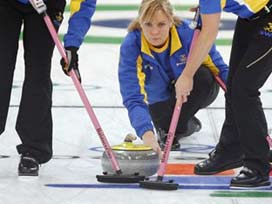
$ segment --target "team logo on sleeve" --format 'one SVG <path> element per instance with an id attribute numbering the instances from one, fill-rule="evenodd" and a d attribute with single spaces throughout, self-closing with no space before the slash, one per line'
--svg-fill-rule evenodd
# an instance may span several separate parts
<path id="1" fill-rule="evenodd" d="M 264 36 L 265 37 L 272 38 L 272 24 L 270 21 L 265 27 L 264 26 L 262 30 L 260 30 L 260 35 Z"/>
<path id="2" fill-rule="evenodd" d="M 265 28 L 264 26 L 264 31 L 271 33 L 272 31 L 272 24 L 270 21 Z"/>
<path id="3" fill-rule="evenodd" d="M 179 60 L 176 64 L 176 66 L 178 66 L 186 64 L 187 58 L 185 54 L 182 54 L 179 59 Z"/>

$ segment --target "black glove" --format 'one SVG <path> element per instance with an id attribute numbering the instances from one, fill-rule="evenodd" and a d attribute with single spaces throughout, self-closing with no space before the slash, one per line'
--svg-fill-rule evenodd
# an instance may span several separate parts
<path id="1" fill-rule="evenodd" d="M 61 59 L 60 63 L 65 74 L 69 76 L 69 72 L 73 69 L 75 72 L 79 81 L 81 82 L 81 78 L 80 73 L 78 67 L 78 53 L 77 55 L 78 48 L 76 47 L 66 47 L 65 50 L 68 61 L 68 65 L 67 62 L 66 64 L 64 58 Z"/>

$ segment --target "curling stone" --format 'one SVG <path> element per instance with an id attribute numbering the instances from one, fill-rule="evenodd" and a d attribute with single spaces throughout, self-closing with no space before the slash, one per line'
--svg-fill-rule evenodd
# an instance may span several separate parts
<path id="1" fill-rule="evenodd" d="M 118 161 L 123 174 L 128 175 L 132 175 L 136 173 L 143 176 L 149 176 L 153 175 L 157 172 L 159 165 L 160 161 L 159 156 L 151 147 L 145 145 L 139 144 L 134 144 L 133 141 L 137 137 L 130 134 L 126 136 L 126 137 L 123 143 L 111 147 L 115 156 Z M 106 152 L 103 152 L 103 155 L 101 159 L 102 167 L 103 171 L 109 173 L 114 173 L 111 163 L 108 158 Z"/>

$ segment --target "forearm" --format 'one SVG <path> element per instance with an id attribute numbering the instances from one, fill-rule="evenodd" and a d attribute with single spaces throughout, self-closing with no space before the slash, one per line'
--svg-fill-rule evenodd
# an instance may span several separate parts
<path id="1" fill-rule="evenodd" d="M 211 14 L 202 16 L 203 24 L 202 23 L 202 28 L 198 36 L 195 40 L 194 45 L 190 51 L 190 56 L 188 60 L 187 58 L 187 61 L 183 74 L 190 77 L 193 77 L 195 73 L 207 56 L 216 38 L 218 31 L 218 27 L 220 20 L 220 13 L 218 14 Z"/>

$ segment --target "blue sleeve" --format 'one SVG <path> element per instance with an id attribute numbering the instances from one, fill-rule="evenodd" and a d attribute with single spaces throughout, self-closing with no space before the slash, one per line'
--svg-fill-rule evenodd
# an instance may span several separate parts
<path id="1" fill-rule="evenodd" d="M 96 0 L 86 0 L 82 2 L 80 6 L 80 10 L 76 12 L 70 17 L 69 21 L 69 25 L 67 33 L 64 37 L 64 47 L 68 47 L 70 46 L 77 47 L 79 48 L 83 41 L 85 36 L 89 29 L 91 25 L 91 17 L 93 16 L 96 6 Z"/>
<path id="2" fill-rule="evenodd" d="M 149 130 L 153 131 L 153 126 L 151 122 L 151 118 L 149 112 L 148 107 L 144 100 L 144 96 L 141 92 L 141 88 L 139 84 L 139 80 L 137 76 L 137 60 L 140 54 L 140 49 L 138 45 L 137 47 L 136 41 L 136 37 L 134 33 L 129 33 L 124 40 L 121 46 L 120 51 L 120 57 L 118 73 L 119 78 L 120 90 L 122 97 L 124 106 L 127 108 L 130 121 L 131 125 L 135 130 L 137 135 L 141 138 L 145 132 Z"/>
<path id="3" fill-rule="evenodd" d="M 227 69 L 220 71 L 219 76 L 224 82 L 226 85 L 227 81 L 228 75 L 229 70 Z"/>
<path id="4" fill-rule="evenodd" d="M 221 6 L 221 0 L 199 0 L 200 12 L 201 14 L 205 14 L 220 13 L 222 11 Z"/>

